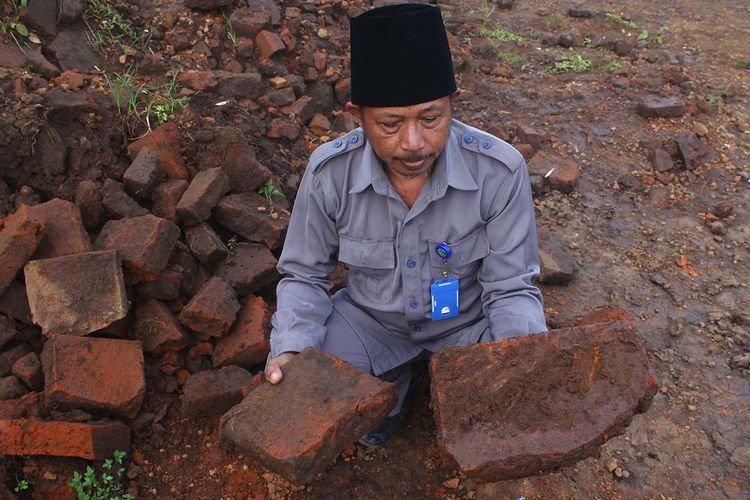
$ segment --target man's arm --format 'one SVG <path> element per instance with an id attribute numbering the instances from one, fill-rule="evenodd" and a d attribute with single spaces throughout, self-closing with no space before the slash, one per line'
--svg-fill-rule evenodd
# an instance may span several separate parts
<path id="1" fill-rule="evenodd" d="M 486 226 L 490 252 L 484 259 L 479 270 L 478 279 L 483 288 L 482 298 L 484 314 L 489 321 L 493 338 L 497 339 L 531 334 L 547 330 L 544 318 L 542 293 L 532 284 L 540 270 L 534 211 L 526 163 L 522 161 L 520 167 L 502 183 L 492 202 L 490 218 Z"/>
<path id="2" fill-rule="evenodd" d="M 269 361 L 283 353 L 298 352 L 309 346 L 320 348 L 326 333 L 325 323 L 333 308 L 329 294 L 332 284 L 328 276 L 335 269 L 338 247 L 338 235 L 333 217 L 334 211 L 331 207 L 326 207 L 326 191 L 311 165 L 305 172 L 295 201 L 287 234 L 277 269 L 284 277 L 277 286 L 277 310 L 272 317 L 271 350 Z"/>

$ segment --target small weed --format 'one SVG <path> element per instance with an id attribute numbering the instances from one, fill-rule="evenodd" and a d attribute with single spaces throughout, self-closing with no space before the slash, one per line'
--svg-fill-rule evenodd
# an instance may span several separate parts
<path id="1" fill-rule="evenodd" d="M 133 496 L 122 491 L 122 480 L 125 469 L 123 465 L 123 459 L 126 452 L 118 450 L 114 452 L 114 458 L 105 460 L 102 466 L 101 477 L 97 477 L 96 472 L 91 466 L 87 466 L 85 473 L 82 476 L 79 472 L 75 471 L 70 485 L 76 492 L 79 500 L 134 500 Z"/>
<path id="2" fill-rule="evenodd" d="M 608 21 L 614 24 L 630 29 L 637 29 L 637 24 L 633 21 L 627 18 L 621 13 L 614 13 L 608 12 L 605 17 Z"/>
<path id="3" fill-rule="evenodd" d="M 592 37 L 590 36 L 586 36 L 584 39 L 584 47 L 589 48 L 591 48 L 593 43 Z"/>
<path id="4" fill-rule="evenodd" d="M 472 39 L 471 36 L 467 35 L 465 35 L 463 39 L 463 42 L 470 47 L 471 47 L 472 43 Z"/>
<path id="5" fill-rule="evenodd" d="M 14 492 L 18 494 L 22 494 L 28 491 L 30 484 L 26 479 L 25 479 L 18 481 L 14 488 Z"/>
<path id="6" fill-rule="evenodd" d="M 185 104 L 187 98 L 181 97 L 177 98 L 175 94 L 179 89 L 179 85 L 177 81 L 177 74 L 173 73 L 172 77 L 168 83 L 160 86 L 154 86 L 150 87 L 146 90 L 147 100 L 144 114 L 147 124 L 150 129 L 150 117 L 154 116 L 158 123 L 162 124 L 168 121 L 171 114 Z"/>
<path id="7" fill-rule="evenodd" d="M 655 35 L 651 36 L 649 32 L 645 29 L 640 31 L 637 38 L 638 41 L 644 41 L 648 42 L 650 40 L 654 41 L 657 45 L 664 45 L 665 41 L 663 36 L 668 32 L 668 28 L 662 26 Z"/>
<path id="8" fill-rule="evenodd" d="M 151 39 L 151 33 L 147 30 L 139 34 L 127 18 L 111 5 L 109 0 L 88 0 L 88 6 L 84 18 L 91 32 L 90 43 L 96 50 L 102 50 L 107 47 L 119 47 L 120 52 L 127 54 L 134 47 L 145 47 Z M 97 28 L 96 32 L 91 27 L 90 22 L 94 23 Z"/>
<path id="9" fill-rule="evenodd" d="M 565 56 L 559 61 L 554 64 L 553 72 L 583 72 L 591 68 L 592 64 L 592 61 L 585 58 L 579 54 L 574 53 Z"/>
<path id="10" fill-rule="evenodd" d="M 14 12 L 18 13 L 20 10 L 26 8 L 28 5 L 28 0 L 6 0 L 6 2 L 10 5 Z"/>
<path id="11" fill-rule="evenodd" d="M 521 42 L 524 40 L 522 36 L 512 32 L 501 25 L 498 25 L 493 28 L 489 28 L 485 26 L 481 26 L 479 29 L 479 33 L 483 36 L 502 42 L 516 41 Z"/>
<path id="12" fill-rule="evenodd" d="M 598 59 L 592 63 L 595 68 L 599 70 L 607 71 L 611 72 L 615 71 L 624 67 L 624 63 L 618 59 L 612 57 L 612 56 L 607 55 L 602 58 Z"/>
<path id="13" fill-rule="evenodd" d="M 544 24 L 547 29 L 553 31 L 561 29 L 567 25 L 567 22 L 564 16 L 558 13 L 554 13 L 547 16 L 544 21 Z"/>
<path id="14" fill-rule="evenodd" d="M 496 55 L 502 62 L 508 66 L 519 66 L 524 64 L 527 62 L 527 58 L 525 55 L 521 54 L 508 50 L 504 50 L 496 49 Z"/>
<path id="15" fill-rule="evenodd" d="M 227 35 L 233 46 L 236 46 L 238 43 L 238 36 L 232 22 L 230 18 L 226 13 L 222 11 L 222 17 L 226 25 Z"/>
<path id="16" fill-rule="evenodd" d="M 737 69 L 746 70 L 750 69 L 750 60 L 740 59 L 736 60 L 735 59 L 732 63 L 733 67 Z"/>
<path id="17" fill-rule="evenodd" d="M 268 204 L 268 209 L 272 216 L 276 212 L 272 202 L 272 196 L 284 196 L 274 185 L 272 179 L 268 179 L 264 185 L 258 190 L 258 193 L 265 196 Z"/>

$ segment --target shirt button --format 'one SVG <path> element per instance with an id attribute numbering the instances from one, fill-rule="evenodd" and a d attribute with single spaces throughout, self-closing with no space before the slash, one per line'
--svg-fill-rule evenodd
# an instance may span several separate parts
<path id="1" fill-rule="evenodd" d="M 337 148 L 341 147 L 343 143 L 342 140 L 338 139 L 336 139 L 333 144 L 333 146 Z"/>
<path id="2" fill-rule="evenodd" d="M 486 140 L 482 143 L 482 147 L 485 149 L 490 149 L 492 145 L 491 141 L 490 140 Z"/>
<path id="3" fill-rule="evenodd" d="M 467 144 L 472 144 L 474 141 L 474 137 L 472 136 L 473 135 L 467 134 L 463 137 L 463 141 Z"/>
<path id="4" fill-rule="evenodd" d="M 413 331 L 418 333 L 422 331 L 422 326 L 420 325 L 416 325 L 413 327 Z"/>
<path id="5" fill-rule="evenodd" d="M 358 142 L 359 138 L 359 136 L 355 135 L 350 138 L 350 143 L 352 144 L 356 144 Z"/>
<path id="6" fill-rule="evenodd" d="M 410 268 L 414 268 L 416 265 L 416 261 L 412 259 L 409 259 L 407 262 L 407 267 Z"/>
<path id="7" fill-rule="evenodd" d="M 409 307 L 412 309 L 416 309 L 418 304 L 415 297 L 412 297 L 409 302 Z"/>

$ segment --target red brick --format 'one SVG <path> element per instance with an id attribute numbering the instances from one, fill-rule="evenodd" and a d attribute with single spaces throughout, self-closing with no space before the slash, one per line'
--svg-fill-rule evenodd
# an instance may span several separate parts
<path id="1" fill-rule="evenodd" d="M 176 225 L 165 219 L 150 215 L 106 222 L 95 243 L 96 249 L 112 249 L 117 250 L 126 272 L 126 277 L 129 284 L 133 284 L 143 281 L 152 281 L 157 279 L 168 263 L 169 258 L 180 235 L 180 230 Z"/>
<path id="2" fill-rule="evenodd" d="M 574 190 L 581 173 L 580 169 L 575 161 L 546 151 L 538 151 L 528 163 L 530 174 L 542 176 L 544 185 L 548 185 L 553 189 L 566 193 L 570 193 Z M 548 177 L 547 174 L 552 170 L 552 172 Z"/>
<path id="3" fill-rule="evenodd" d="M 7 315 L 12 318 L 22 322 L 28 325 L 32 325 L 33 323 L 30 310 L 25 286 L 18 281 L 14 281 L 9 285 L 4 293 L 0 293 L 0 312 Z"/>
<path id="4" fill-rule="evenodd" d="M 144 352 L 153 355 L 158 355 L 168 350 L 179 350 L 186 346 L 189 340 L 185 332 L 167 306 L 157 300 L 151 299 L 137 306 L 136 311 L 136 318 L 134 328 L 135 336 L 142 341 Z"/>
<path id="5" fill-rule="evenodd" d="M 250 383 L 252 376 L 249 372 L 238 366 L 228 366 L 217 370 L 202 371 L 191 375 L 186 381 L 181 398 L 182 402 L 182 414 L 186 417 L 193 417 L 213 415 L 223 413 L 243 399 L 242 387 Z"/>
<path id="6" fill-rule="evenodd" d="M 41 259 L 61 256 L 78 253 L 91 252 L 91 245 L 89 237 L 82 222 L 79 210 L 72 202 L 56 198 L 55 199 L 28 208 L 28 212 L 32 217 L 41 221 L 45 225 L 44 236 L 33 256 L 36 259 Z"/>
<path id="7" fill-rule="evenodd" d="M 25 269 L 28 300 L 34 321 L 46 335 L 57 333 L 76 335 L 84 335 L 106 327 L 127 315 L 128 304 L 121 267 L 115 251 L 103 251 L 71 255 L 29 262 Z"/>
<path id="8" fill-rule="evenodd" d="M 131 159 L 136 157 L 141 148 L 148 147 L 156 152 L 167 174 L 170 179 L 188 179 L 188 172 L 183 162 L 180 144 L 180 135 L 176 125 L 172 122 L 168 122 L 152 130 L 145 136 L 132 143 L 128 147 L 128 154 Z"/>
<path id="9" fill-rule="evenodd" d="M 273 118 L 270 123 L 266 132 L 266 136 L 274 139 L 285 138 L 293 141 L 298 138 L 300 131 L 299 127 L 294 123 L 286 119 L 278 118 Z"/>
<path id="10" fill-rule="evenodd" d="M 279 35 L 283 42 L 286 48 L 286 51 L 289 52 L 293 51 L 297 45 L 297 40 L 293 33 L 286 26 L 281 30 Z"/>
<path id="11" fill-rule="evenodd" d="M 185 87 L 195 91 L 203 91 L 215 88 L 218 84 L 214 71 L 187 71 L 179 74 L 178 77 L 178 81 Z"/>
<path id="12" fill-rule="evenodd" d="M 286 199 L 282 197 L 272 197 L 276 219 L 270 210 L 265 196 L 252 192 L 230 195 L 222 198 L 215 210 L 214 215 L 218 223 L 238 234 L 250 242 L 263 243 L 271 249 L 281 248 L 289 222 Z"/>
<path id="13" fill-rule="evenodd" d="M 221 337 L 229 331 L 240 307 L 234 292 L 230 285 L 220 278 L 214 277 L 207 281 L 180 313 L 179 321 L 196 333 L 196 337 L 200 340 L 206 340 L 212 337 Z"/>
<path id="14" fill-rule="evenodd" d="M 635 413 L 647 410 L 656 389 L 644 347 L 632 324 L 622 322 L 572 328 L 440 351 L 432 356 L 430 367 L 432 384 L 431 397 L 436 422 L 438 443 L 455 461 L 464 473 L 488 481 L 494 481 L 543 473 L 597 454 L 600 446 L 610 438 L 623 433 Z"/>
<path id="15" fill-rule="evenodd" d="M 540 148 L 545 143 L 549 140 L 542 134 L 532 127 L 526 124 L 518 122 L 512 122 L 510 125 L 514 133 L 514 143 L 523 143 L 531 145 L 536 149 Z"/>
<path id="16" fill-rule="evenodd" d="M 142 282 L 136 285 L 136 290 L 139 296 L 144 299 L 174 300 L 178 298 L 180 294 L 184 272 L 182 267 L 177 264 L 171 264 L 166 267 L 155 281 Z"/>
<path id="17" fill-rule="evenodd" d="M 690 111 L 690 106 L 686 105 L 682 98 L 677 96 L 671 97 L 646 96 L 641 99 L 637 106 L 637 110 L 638 114 L 646 118 L 669 118 L 680 117 L 686 114 Z"/>
<path id="18" fill-rule="evenodd" d="M 35 352 L 30 352 L 19 358 L 12 366 L 12 373 L 27 386 L 34 391 L 39 391 L 43 390 L 44 380 L 40 359 Z"/>
<path id="19" fill-rule="evenodd" d="M 75 198 L 75 205 L 78 207 L 82 222 L 86 228 L 91 228 L 98 227 L 100 223 L 102 215 L 102 188 L 97 182 L 85 180 L 79 183 L 76 189 Z"/>
<path id="20" fill-rule="evenodd" d="M 592 325 L 600 323 L 609 323 L 617 321 L 625 321 L 635 323 L 635 320 L 629 312 L 623 309 L 619 309 L 607 307 L 600 307 L 590 312 L 584 316 L 576 320 L 575 326 L 583 326 Z"/>
<path id="21" fill-rule="evenodd" d="M 265 246 L 257 244 L 241 243 L 234 247 L 230 253 L 222 262 L 218 264 L 215 273 L 233 287 L 239 297 L 243 297 L 274 283 L 279 277 L 276 271 L 277 260 Z"/>
<path id="22" fill-rule="evenodd" d="M 13 420 L 0 420 L 0 455 L 43 455 L 75 457 L 91 460 L 100 460 L 112 457 L 115 451 L 127 451 L 130 447 L 130 430 L 128 426 L 120 422 L 78 423 L 57 421 L 51 422 L 35 419 L 17 419 Z"/>
<path id="23" fill-rule="evenodd" d="M 200 171 L 194 178 L 176 206 L 176 210 L 180 220 L 190 225 L 196 225 L 210 217 L 212 211 L 221 198 L 229 189 L 229 180 L 220 167 Z"/>
<path id="24" fill-rule="evenodd" d="M 162 167 L 158 156 L 156 152 L 147 147 L 142 147 L 128 168 L 124 173 L 123 178 L 123 182 L 126 190 L 130 195 L 142 200 L 148 200 L 152 192 L 157 185 L 165 179 L 166 173 Z"/>
<path id="25" fill-rule="evenodd" d="M 0 401 L 0 420 L 5 419 L 12 419 L 34 417 L 38 417 L 42 415 L 43 409 L 42 393 L 38 392 L 32 392 L 26 394 L 19 398 L 4 401 Z"/>
<path id="26" fill-rule="evenodd" d="M 189 185 L 188 181 L 180 179 L 173 179 L 162 183 L 156 187 L 152 193 L 152 214 L 166 219 L 177 224 L 177 217 L 176 208 L 177 204 L 187 189 Z"/>
<path id="27" fill-rule="evenodd" d="M 317 112 L 313 117 L 308 124 L 309 130 L 314 134 L 318 136 L 326 135 L 330 132 L 331 126 L 330 121 L 323 115 Z"/>
<path id="28" fill-rule="evenodd" d="M 213 354 L 213 363 L 215 367 L 231 365 L 237 365 L 248 368 L 265 362 L 270 350 L 269 340 L 271 313 L 262 297 L 248 297 L 244 302 L 229 333 L 217 342 Z"/>
<path id="29" fill-rule="evenodd" d="M 259 51 L 260 57 L 262 59 L 268 58 L 279 52 L 286 50 L 286 46 L 284 44 L 282 39 L 275 33 L 265 30 L 261 30 L 257 35 L 255 39 L 256 45 Z"/>
<path id="30" fill-rule="evenodd" d="M 37 218 L 32 216 L 29 211 L 29 207 L 24 205 L 13 215 L 7 218 L 0 234 L 0 294 L 1 296 L 14 279 L 19 270 L 23 267 L 36 250 L 44 235 L 44 223 Z"/>
<path id="31" fill-rule="evenodd" d="M 209 267 L 213 266 L 216 262 L 226 257 L 228 250 L 222 241 L 213 229 L 208 224 L 202 224 L 185 229 L 185 238 L 192 253 L 200 262 Z"/>
<path id="32" fill-rule="evenodd" d="M 139 411 L 145 392 L 144 360 L 141 341 L 63 336 L 57 335 L 49 339 L 44 345 L 41 357 L 45 376 L 45 399 L 48 407 L 65 410 L 78 409 L 98 413 L 115 415 L 130 419 L 134 418 Z"/>
<path id="33" fill-rule="evenodd" d="M 221 418 L 220 431 L 223 440 L 233 443 L 252 459 L 297 484 L 307 483 L 327 466 L 344 449 L 378 424 L 397 403 L 397 392 L 394 385 L 380 380 L 331 355 L 307 348 L 286 365 L 282 382 L 278 385 L 262 384 Z"/>
<path id="34" fill-rule="evenodd" d="M 113 219 L 117 219 L 142 216 L 149 214 L 148 210 L 140 205 L 125 192 L 122 184 L 111 179 L 106 179 L 102 188 L 102 205 L 108 218 Z"/>

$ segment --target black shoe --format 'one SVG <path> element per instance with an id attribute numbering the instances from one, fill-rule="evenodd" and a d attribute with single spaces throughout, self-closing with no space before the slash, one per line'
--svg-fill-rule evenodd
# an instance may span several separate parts
<path id="1" fill-rule="evenodd" d="M 369 448 L 382 448 L 402 426 L 406 418 L 406 412 L 403 410 L 395 415 L 386 417 L 376 428 L 369 432 L 359 439 L 359 443 Z"/>

